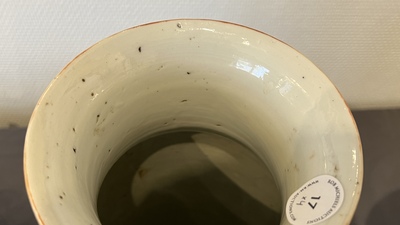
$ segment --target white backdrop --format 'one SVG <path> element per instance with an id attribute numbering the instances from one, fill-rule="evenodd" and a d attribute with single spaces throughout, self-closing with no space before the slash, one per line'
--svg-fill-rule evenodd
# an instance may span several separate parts
<path id="1" fill-rule="evenodd" d="M 332 81 L 337 86 L 352 109 L 363 109 L 400 107 L 400 0 L 343 1 L 339 0 L 322 1 L 314 0 L 303 1 L 289 0 L 284 1 L 260 0 L 187 0 L 85 0 L 0 0 L 0 128 L 12 125 L 26 126 L 33 109 L 40 96 L 54 76 L 71 60 L 82 51 L 98 41 L 121 30 L 147 22 L 176 18 L 205 18 L 230 21 L 252 27 L 277 37 L 301 52 L 318 66 Z"/>

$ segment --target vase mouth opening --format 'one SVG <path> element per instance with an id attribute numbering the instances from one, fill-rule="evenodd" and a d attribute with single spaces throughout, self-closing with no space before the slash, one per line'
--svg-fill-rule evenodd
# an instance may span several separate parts
<path id="1" fill-rule="evenodd" d="M 107 174 L 102 184 L 98 195 L 97 208 L 98 215 L 102 224 L 150 224 L 162 223 L 167 224 L 216 223 L 225 221 L 231 224 L 255 224 L 259 223 L 280 224 L 282 209 L 282 199 L 273 177 L 267 166 L 248 147 L 226 135 L 210 130 L 186 127 L 154 134 L 144 139 L 130 148 L 113 166 Z"/>

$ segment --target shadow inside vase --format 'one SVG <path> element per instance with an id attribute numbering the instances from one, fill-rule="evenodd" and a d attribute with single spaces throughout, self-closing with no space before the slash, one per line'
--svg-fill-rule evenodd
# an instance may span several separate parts
<path id="1" fill-rule="evenodd" d="M 202 132 L 177 131 L 154 136 L 136 145 L 129 150 L 116 162 L 107 175 L 102 184 L 98 198 L 98 214 L 103 225 L 114 224 L 129 224 L 152 225 L 158 224 L 171 225 L 195 224 L 204 225 L 222 224 L 243 225 L 279 224 L 281 215 L 281 199 L 273 178 L 267 167 L 247 148 L 236 141 L 220 135 Z"/>

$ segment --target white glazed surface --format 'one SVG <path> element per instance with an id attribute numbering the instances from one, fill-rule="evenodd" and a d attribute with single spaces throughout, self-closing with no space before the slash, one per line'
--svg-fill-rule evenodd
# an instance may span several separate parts
<path id="1" fill-rule="evenodd" d="M 100 224 L 96 212 L 97 193 L 104 177 L 115 161 L 131 146 L 143 138 L 157 132 L 183 127 L 196 127 L 214 130 L 228 135 L 251 147 L 256 155 L 269 166 L 281 191 L 283 207 L 291 194 L 311 178 L 324 174 L 332 175 L 341 181 L 345 191 L 344 203 L 336 215 L 320 224 L 349 224 L 356 207 L 361 190 L 362 176 L 362 151 L 357 128 L 347 106 L 336 89 L 321 71 L 302 55 L 285 44 L 263 33 L 240 26 L 217 21 L 197 20 L 174 20 L 150 24 L 123 31 L 96 44 L 77 57 L 55 78 L 41 98 L 32 116 L 27 133 L 25 147 L 25 176 L 28 193 L 33 209 L 40 224 Z M 280 224 L 290 224 L 284 215 Z"/>

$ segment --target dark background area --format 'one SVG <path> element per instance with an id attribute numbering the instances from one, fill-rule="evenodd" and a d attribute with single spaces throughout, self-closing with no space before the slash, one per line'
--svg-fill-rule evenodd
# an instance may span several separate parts
<path id="1" fill-rule="evenodd" d="M 364 162 L 364 178 L 362 195 L 355 215 L 353 219 L 352 225 L 373 225 L 400 224 L 400 218 L 397 213 L 400 208 L 400 179 L 397 172 L 400 171 L 400 110 L 375 110 L 373 111 L 354 111 L 353 114 L 357 123 L 363 144 Z M 37 224 L 29 204 L 25 190 L 23 174 L 23 150 L 26 128 L 12 127 L 8 129 L 0 129 L 0 225 L 30 225 Z"/>

